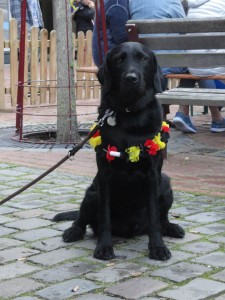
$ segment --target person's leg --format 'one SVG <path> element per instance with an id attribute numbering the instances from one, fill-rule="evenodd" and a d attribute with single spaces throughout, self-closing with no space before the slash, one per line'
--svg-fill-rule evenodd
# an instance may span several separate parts
<path id="1" fill-rule="evenodd" d="M 221 110 L 220 112 L 219 107 L 215 106 L 209 106 L 211 112 L 212 120 L 213 121 L 218 122 L 222 122 L 224 118 L 223 117 L 221 114 Z"/>
<path id="2" fill-rule="evenodd" d="M 216 86 L 217 89 L 225 89 L 225 80 L 214 80 L 214 82 Z M 220 106 L 219 109 L 221 111 L 223 107 L 224 106 Z"/>
<path id="3" fill-rule="evenodd" d="M 197 131 L 197 130 L 192 123 L 191 119 L 189 116 L 189 105 L 179 105 L 178 111 L 177 112 L 173 120 L 173 122 L 178 130 L 188 133 L 196 133 Z M 179 84 L 178 88 L 193 88 L 195 85 L 196 81 L 194 80 L 186 79 L 182 79 Z"/>
<path id="4" fill-rule="evenodd" d="M 215 106 L 209 106 L 209 107 L 211 114 L 212 119 L 211 130 L 213 132 L 221 132 L 225 131 L 225 120 L 222 115 L 220 110 L 219 107 Z M 199 82 L 199 87 L 202 88 L 206 88 L 215 89 L 217 88 L 216 84 L 214 80 L 202 80 L 200 81 Z"/>
<path id="5" fill-rule="evenodd" d="M 195 80 L 187 79 L 181 79 L 178 88 L 194 88 L 196 82 Z M 190 115 L 189 114 L 189 105 L 180 105 L 178 109 L 178 112 L 180 112 L 184 114 L 186 116 Z"/>
<path id="6" fill-rule="evenodd" d="M 162 83 L 162 89 L 163 91 L 168 90 L 168 80 L 165 76 L 165 75 L 170 74 L 183 74 L 188 73 L 188 69 L 187 68 L 177 67 L 171 67 L 165 68 L 165 67 L 161 69 L 164 77 L 163 76 Z M 163 109 L 163 118 L 170 126 L 171 127 L 175 128 L 176 126 L 171 121 L 167 120 L 167 114 L 171 113 L 170 112 L 170 105 L 168 104 L 164 104 L 162 105 Z"/>

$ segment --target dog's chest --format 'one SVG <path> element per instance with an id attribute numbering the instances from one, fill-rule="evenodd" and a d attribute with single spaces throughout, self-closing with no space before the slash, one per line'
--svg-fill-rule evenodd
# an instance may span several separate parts
<path id="1" fill-rule="evenodd" d="M 133 146 L 137 146 L 141 144 L 144 144 L 145 140 L 151 135 L 150 132 L 146 131 L 140 130 L 137 128 L 130 129 L 124 128 L 116 125 L 114 126 L 107 126 L 101 131 L 102 141 L 102 142 L 105 147 L 109 145 L 117 147 L 120 151 L 123 149 Z"/>
<path id="2" fill-rule="evenodd" d="M 144 170 L 139 166 L 140 168 L 136 165 L 137 168 L 128 168 L 127 165 L 122 168 L 116 170 L 114 169 L 109 177 L 110 179 L 110 184 L 112 188 L 113 193 L 119 195 L 124 195 L 131 197 L 133 193 L 141 195 L 143 191 L 149 183 L 150 169 L 148 171 L 147 168 Z"/>

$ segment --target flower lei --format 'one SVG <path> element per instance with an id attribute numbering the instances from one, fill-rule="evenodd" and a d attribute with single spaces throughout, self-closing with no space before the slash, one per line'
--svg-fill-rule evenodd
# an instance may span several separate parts
<path id="1" fill-rule="evenodd" d="M 161 130 L 153 139 L 147 139 L 144 144 L 144 149 L 148 154 L 152 156 L 156 155 L 158 151 L 163 149 L 167 146 L 165 142 L 161 140 L 161 132 L 165 132 L 169 133 L 169 125 L 165 122 L 163 120 Z M 125 152 L 128 156 L 128 160 L 131 162 L 138 162 L 139 160 L 142 149 L 140 146 L 132 146 L 126 149 L 125 148 Z M 122 153 L 117 151 L 117 147 L 108 145 L 106 152 L 106 158 L 109 162 L 114 160 L 116 156 L 117 157 L 121 157 Z M 101 135 L 99 130 L 90 138 L 89 142 L 91 146 L 95 149 L 98 146 L 102 144 L 102 140 Z M 92 131 L 95 128 L 96 124 L 95 122 L 91 128 Z"/>

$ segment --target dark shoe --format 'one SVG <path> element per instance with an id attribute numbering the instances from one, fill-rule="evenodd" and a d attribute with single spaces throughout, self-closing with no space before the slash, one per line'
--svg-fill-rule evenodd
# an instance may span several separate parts
<path id="1" fill-rule="evenodd" d="M 214 133 L 223 132 L 225 131 L 225 119 L 222 119 L 224 120 L 220 122 L 212 121 L 211 126 L 211 132 L 216 132 Z"/>

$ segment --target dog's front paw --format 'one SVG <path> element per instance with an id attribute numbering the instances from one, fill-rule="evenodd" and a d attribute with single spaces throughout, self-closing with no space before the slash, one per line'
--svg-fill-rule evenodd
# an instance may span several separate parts
<path id="1" fill-rule="evenodd" d="M 150 251 L 149 254 L 149 258 L 157 260 L 167 260 L 171 258 L 171 254 L 169 250 L 166 246 L 162 246 L 164 247 L 150 247 L 149 250 Z"/>
<path id="2" fill-rule="evenodd" d="M 111 245 L 100 245 L 102 244 L 98 245 L 97 246 L 94 252 L 94 256 L 96 259 L 105 260 L 109 260 L 115 258 L 115 256 L 113 248 Z"/>
<path id="3" fill-rule="evenodd" d="M 169 223 L 164 226 L 163 226 L 162 230 L 162 234 L 165 236 L 167 236 L 177 238 L 183 238 L 185 236 L 185 232 L 183 228 L 177 224 Z"/>
<path id="4" fill-rule="evenodd" d="M 69 242 L 73 242 L 83 239 L 84 233 L 80 227 L 76 226 L 77 227 L 71 227 L 65 230 L 63 234 L 63 241 L 67 243 Z"/>

